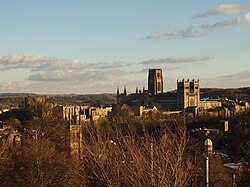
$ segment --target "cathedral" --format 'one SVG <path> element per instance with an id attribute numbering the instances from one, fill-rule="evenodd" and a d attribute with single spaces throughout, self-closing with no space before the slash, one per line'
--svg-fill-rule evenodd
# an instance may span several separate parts
<path id="1" fill-rule="evenodd" d="M 197 108 L 200 104 L 200 89 L 199 80 L 177 80 L 177 90 L 170 92 L 163 92 L 163 76 L 162 69 L 149 69 L 148 74 L 148 90 L 144 89 L 139 91 L 137 87 L 135 93 L 127 94 L 126 86 L 121 94 L 118 87 L 117 89 L 117 104 L 127 104 L 133 108 L 142 106 L 149 107 L 158 106 L 156 107 L 162 110 L 173 111 L 185 111 L 189 109 L 193 109 Z"/>

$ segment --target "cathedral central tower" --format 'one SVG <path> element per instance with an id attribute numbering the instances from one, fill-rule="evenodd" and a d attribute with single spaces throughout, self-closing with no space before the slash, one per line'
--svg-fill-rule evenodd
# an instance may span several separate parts
<path id="1" fill-rule="evenodd" d="M 163 93 L 163 82 L 162 69 L 149 69 L 148 78 L 148 92 L 153 95 L 157 95 L 158 94 Z"/>

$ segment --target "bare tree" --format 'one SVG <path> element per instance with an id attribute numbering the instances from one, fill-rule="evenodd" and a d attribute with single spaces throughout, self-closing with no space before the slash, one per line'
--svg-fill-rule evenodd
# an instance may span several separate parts
<path id="1" fill-rule="evenodd" d="M 106 133 L 101 129 L 95 128 L 89 128 L 85 129 L 83 143 L 83 158 L 76 170 L 73 169 L 69 172 L 71 177 L 76 176 L 76 181 L 87 186 L 149 186 L 153 184 L 155 186 L 186 186 L 190 177 L 189 172 L 189 168 L 187 164 L 188 158 L 184 157 L 187 143 L 186 129 L 180 124 L 177 123 L 173 126 L 165 127 L 161 129 L 160 134 L 158 132 L 154 134 L 146 129 L 144 129 L 144 133 L 139 135 L 135 132 L 128 130 L 125 134 L 118 128 L 112 132 Z M 76 175 L 76 171 L 81 171 L 81 175 Z M 152 149 L 151 144 L 153 144 L 153 158 L 151 153 Z"/>

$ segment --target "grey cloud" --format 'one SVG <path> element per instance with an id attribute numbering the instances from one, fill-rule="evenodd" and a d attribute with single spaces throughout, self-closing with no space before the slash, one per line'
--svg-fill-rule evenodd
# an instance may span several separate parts
<path id="1" fill-rule="evenodd" d="M 168 32 L 161 34 L 157 34 L 157 37 L 153 37 L 150 35 L 149 35 L 143 38 L 147 39 L 156 39 L 163 38 L 172 39 L 189 38 L 193 38 L 202 36 L 206 34 L 207 30 L 200 28 L 188 27 L 188 28 L 177 30 L 173 30 L 172 32 Z"/>
<path id="2" fill-rule="evenodd" d="M 179 31 L 179 38 L 193 38 L 202 36 L 206 34 L 206 31 L 202 29 L 196 30 L 192 27 L 190 27 Z"/>
<path id="3" fill-rule="evenodd" d="M 119 79 L 121 77 L 125 75 L 127 75 L 127 73 L 123 71 L 117 70 L 110 70 L 106 71 L 95 71 L 89 72 L 83 76 L 90 80 L 101 80 L 99 81 L 106 80 Z"/>
<path id="4" fill-rule="evenodd" d="M 40 72 L 38 71 L 44 72 L 60 70 L 65 71 L 69 70 L 76 71 L 80 72 L 79 71 L 92 68 L 105 69 L 110 69 L 126 67 L 130 65 L 129 63 L 123 62 L 114 62 L 112 63 L 102 62 L 94 64 L 95 63 L 81 63 L 80 60 L 73 60 L 61 59 L 57 58 L 43 57 L 39 55 L 12 55 L 8 56 L 0 55 L 0 71 L 2 70 L 3 71 L 13 69 L 28 69 L 35 72 L 36 71 Z"/>
<path id="5" fill-rule="evenodd" d="M 217 22 L 213 24 L 202 25 L 200 28 L 204 30 L 211 30 L 213 29 L 226 27 L 231 26 L 246 24 L 250 24 L 250 13 L 247 13 L 247 14 L 241 17 L 237 17 L 232 19 L 224 20 Z"/>
<path id="6" fill-rule="evenodd" d="M 64 81 L 71 80 L 73 76 L 73 74 L 71 72 L 61 71 L 60 70 L 58 71 L 42 72 L 37 74 L 31 75 L 29 78 L 29 80 L 38 81 Z"/>
<path id="7" fill-rule="evenodd" d="M 155 39 L 160 38 L 163 36 L 161 34 L 157 33 L 152 33 L 144 37 L 146 39 Z"/>
<path id="8" fill-rule="evenodd" d="M 141 73 L 146 74 L 150 68 L 153 68 L 151 69 L 155 68 L 153 65 L 152 67 L 143 68 L 143 69 L 136 71 L 130 71 L 129 74 L 136 74 Z M 167 67 L 161 66 L 160 68 L 164 71 L 173 71 L 181 68 L 179 67 Z"/>
<path id="9" fill-rule="evenodd" d="M 63 82 L 61 81 L 68 82 L 72 82 L 83 81 L 81 82 L 87 81 L 91 81 L 95 80 L 96 81 L 98 80 L 103 81 L 107 80 L 116 79 L 126 74 L 125 72 L 117 70 L 101 71 L 96 71 L 78 72 L 78 73 L 70 71 L 62 71 L 60 70 L 56 71 L 43 72 L 29 76 L 29 80 L 37 81 L 52 82 Z"/>
<path id="10" fill-rule="evenodd" d="M 13 64 L 23 62 L 23 63 L 36 62 L 43 62 L 49 60 L 47 59 L 49 58 L 38 55 L 18 55 L 15 54 L 7 56 L 5 55 L 0 55 L 0 61 L 3 63 L 11 63 Z"/>
<path id="11" fill-rule="evenodd" d="M 176 33 L 176 29 L 171 29 L 169 30 L 164 33 L 163 32 L 163 36 L 174 36 Z"/>
<path id="12" fill-rule="evenodd" d="M 192 18 L 197 18 L 210 16 L 221 15 L 228 15 L 237 13 L 241 11 L 242 9 L 243 8 L 239 5 L 237 4 L 219 4 L 221 5 L 217 5 L 204 12 L 205 13 L 198 14 Z"/>
<path id="13" fill-rule="evenodd" d="M 0 91 L 2 92 L 6 92 L 22 90 L 27 92 L 29 90 L 25 90 L 29 85 L 30 84 L 26 81 L 19 81 L 15 82 L 11 82 L 4 84 L 1 85 Z"/>
<path id="14" fill-rule="evenodd" d="M 144 37 L 144 39 L 157 39 L 165 37 L 168 37 L 175 36 L 177 31 L 175 30 L 177 29 L 170 29 L 165 32 L 161 34 L 162 33 L 152 33 Z"/>
<path id="15" fill-rule="evenodd" d="M 166 57 L 168 58 L 163 58 L 153 59 L 147 60 L 140 63 L 141 64 L 146 65 L 159 63 L 157 64 L 174 64 L 189 63 L 205 61 L 207 61 L 213 58 L 214 57 Z"/>
<path id="16" fill-rule="evenodd" d="M 241 25 L 246 24 L 250 24 L 250 12 L 249 12 L 243 16 L 236 17 L 231 19 L 227 19 L 219 21 L 213 24 L 204 24 L 197 27 L 188 27 L 183 29 L 175 30 L 169 34 L 158 34 L 153 37 L 154 35 L 149 35 L 143 38 L 149 39 L 164 38 L 164 37 L 168 39 L 175 39 L 194 38 L 203 36 L 212 31 L 215 29 L 223 28 L 225 27 Z"/>
<path id="17" fill-rule="evenodd" d="M 221 76 L 222 79 L 233 79 L 242 80 L 246 80 L 246 79 L 250 81 L 250 70 L 248 70 L 243 72 L 232 74 Z"/>
<path id="18" fill-rule="evenodd" d="M 103 62 L 99 62 L 101 63 L 97 63 L 93 65 L 95 68 L 105 69 L 109 69 L 120 68 L 129 66 L 131 64 L 124 62 L 115 62 L 111 63 Z"/>
<path id="19" fill-rule="evenodd" d="M 87 68 L 91 65 L 89 64 L 83 64 L 78 60 L 71 61 L 66 59 L 62 59 L 56 58 L 46 57 L 38 55 L 17 55 L 13 55 L 5 56 L 7 55 L 0 55 L 0 70 L 5 71 L 3 70 L 18 69 L 29 69 L 32 71 L 52 71 L 56 70 L 75 69 L 83 69 Z"/>
<path id="20" fill-rule="evenodd" d="M 250 70 L 246 70 L 238 73 L 230 74 L 222 76 L 210 78 L 207 78 L 201 79 L 203 87 L 220 87 L 224 88 L 229 87 L 244 87 L 249 86 L 250 78 Z"/>

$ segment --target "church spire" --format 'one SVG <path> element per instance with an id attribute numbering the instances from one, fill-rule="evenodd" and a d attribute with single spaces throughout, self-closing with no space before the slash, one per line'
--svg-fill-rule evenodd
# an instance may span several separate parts
<path id="1" fill-rule="evenodd" d="M 124 86 L 124 95 L 127 95 L 126 86 Z"/>
<path id="2" fill-rule="evenodd" d="M 119 87 L 117 85 L 117 96 L 119 96 Z"/>

